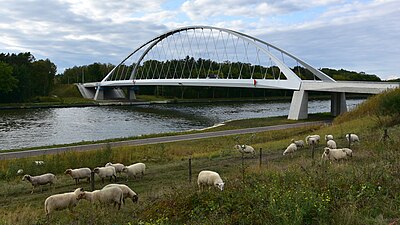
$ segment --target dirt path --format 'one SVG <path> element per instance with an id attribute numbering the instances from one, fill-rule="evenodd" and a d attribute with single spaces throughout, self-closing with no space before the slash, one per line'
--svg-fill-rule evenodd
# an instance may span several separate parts
<path id="1" fill-rule="evenodd" d="M 122 141 L 115 142 L 73 146 L 54 148 L 43 149 L 29 150 L 16 152 L 12 152 L 0 153 L 0 160 L 15 158 L 22 158 L 34 156 L 38 156 L 48 154 L 53 154 L 72 151 L 87 151 L 99 149 L 104 148 L 108 145 L 111 147 L 130 146 L 153 144 L 162 143 L 191 140 L 208 138 L 233 135 L 253 133 L 276 130 L 281 130 L 286 129 L 306 126 L 321 125 L 327 123 L 326 121 L 313 121 L 311 122 L 304 122 L 292 124 L 288 124 L 269 126 L 251 128 L 231 130 L 220 131 L 201 133 L 159 137 L 142 139 Z"/>

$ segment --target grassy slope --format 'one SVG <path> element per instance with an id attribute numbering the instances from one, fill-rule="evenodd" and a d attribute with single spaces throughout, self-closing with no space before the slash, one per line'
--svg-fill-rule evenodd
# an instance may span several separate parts
<path id="1" fill-rule="evenodd" d="M 255 136 L 251 143 L 256 149 L 263 148 L 262 168 L 259 168 L 258 159 L 246 157 L 244 161 L 244 181 L 242 170 L 242 161 L 240 155 L 231 149 L 235 142 L 233 137 L 227 137 L 135 147 L 127 147 L 82 153 L 69 153 L 60 155 L 37 157 L 46 162 L 44 167 L 36 167 L 31 163 L 35 158 L 4 161 L 0 163 L 0 171 L 3 175 L 0 184 L 0 202 L 5 202 L 0 209 L 0 223 L 11 224 L 41 224 L 46 222 L 43 210 L 43 203 L 46 197 L 53 193 L 59 193 L 75 189 L 73 181 L 61 173 L 68 167 L 73 167 L 102 165 L 109 161 L 118 161 L 128 164 L 140 161 L 145 162 L 149 169 L 145 177 L 128 183 L 139 195 L 139 204 L 127 203 L 118 213 L 116 209 L 95 209 L 84 200 L 77 206 L 74 214 L 64 211 L 56 212 L 51 219 L 50 223 L 67 224 L 184 224 L 320 224 L 387 224 L 400 219 L 400 168 L 399 159 L 400 127 L 384 116 L 377 117 L 373 109 L 379 105 L 379 100 L 374 98 L 354 111 L 337 119 L 331 127 L 312 127 L 260 133 Z M 291 157 L 283 157 L 282 152 L 292 138 L 303 139 L 308 133 L 333 134 L 339 146 L 348 146 L 343 136 L 350 131 L 358 134 L 362 142 L 352 146 L 354 157 L 350 160 L 338 163 L 321 163 L 319 159 L 322 152 L 322 144 L 317 150 L 314 164 L 307 149 L 300 150 Z M 189 185 L 188 178 L 187 160 L 189 156 L 193 158 L 193 181 L 201 169 L 211 169 L 219 172 L 226 183 L 226 189 L 222 192 L 212 189 L 199 193 L 194 181 Z M 58 174 L 58 182 L 54 190 L 37 191 L 31 195 L 29 184 L 23 182 L 14 174 L 19 167 L 32 174 L 51 172 Z M 383 125 L 389 132 L 391 140 L 386 143 L 378 142 L 381 137 Z M 243 135 L 242 140 L 248 139 L 251 135 Z M 84 188 L 89 187 L 87 183 L 81 183 Z M 96 188 L 101 188 L 101 184 L 97 181 Z"/>

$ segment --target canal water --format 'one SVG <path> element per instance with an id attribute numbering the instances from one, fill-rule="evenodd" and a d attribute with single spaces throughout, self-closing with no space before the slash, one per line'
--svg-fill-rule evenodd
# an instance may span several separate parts
<path id="1" fill-rule="evenodd" d="M 88 141 L 135 136 L 146 134 L 183 131 L 194 129 L 203 129 L 226 121 L 239 119 L 267 117 L 288 115 L 290 103 L 286 102 L 281 103 L 273 102 L 242 102 L 238 103 L 207 103 L 185 104 L 155 104 L 149 105 L 127 106 L 82 107 L 34 109 L 0 110 L 0 150 L 13 149 Z M 309 102 L 309 113 L 330 112 L 330 100 L 315 100 Z M 347 100 L 348 110 L 361 103 L 363 99 Z"/>

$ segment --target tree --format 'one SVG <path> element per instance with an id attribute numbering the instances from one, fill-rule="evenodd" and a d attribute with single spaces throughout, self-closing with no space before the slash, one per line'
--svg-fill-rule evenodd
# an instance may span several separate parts
<path id="1" fill-rule="evenodd" d="M 16 87 L 17 89 L 18 81 L 16 78 L 12 76 L 13 72 L 13 67 L 8 64 L 0 61 L 0 93 L 6 94 L 13 91 Z"/>

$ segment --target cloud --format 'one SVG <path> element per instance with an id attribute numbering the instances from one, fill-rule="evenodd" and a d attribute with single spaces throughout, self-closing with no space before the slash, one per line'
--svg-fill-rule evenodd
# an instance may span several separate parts
<path id="1" fill-rule="evenodd" d="M 200 0 L 185 0 L 172 2 L 163 0 L 125 0 L 117 1 L 95 0 L 19 0 L 18 4 L 10 0 L 2 0 L 0 10 L 0 48 L 4 51 L 15 52 L 28 51 L 33 53 L 36 58 L 50 58 L 58 67 L 60 73 L 65 68 L 97 62 L 117 64 L 137 47 L 149 40 L 169 30 L 179 27 L 199 24 L 216 26 L 231 29 L 254 36 L 283 48 L 317 67 L 326 67 L 341 68 L 378 74 L 383 78 L 391 76 L 399 75 L 400 47 L 400 2 L 396 0 L 370 0 L 360 1 L 338 0 L 268 0 L 264 1 L 254 0 L 230 0 L 222 1 Z"/>

